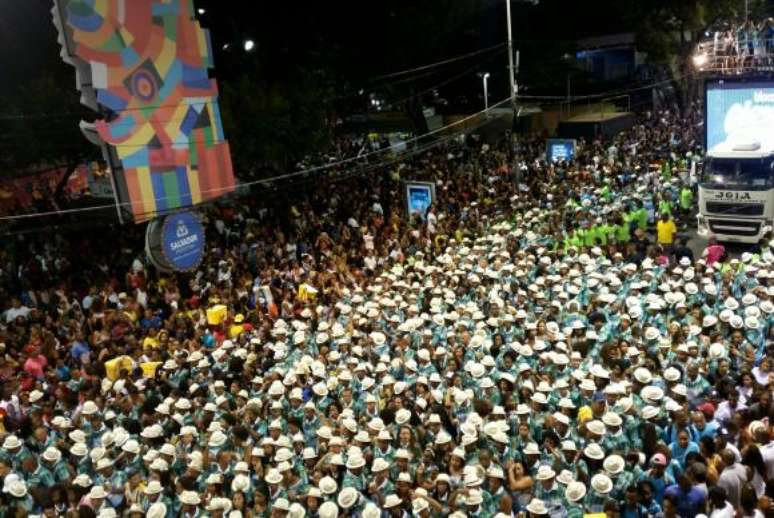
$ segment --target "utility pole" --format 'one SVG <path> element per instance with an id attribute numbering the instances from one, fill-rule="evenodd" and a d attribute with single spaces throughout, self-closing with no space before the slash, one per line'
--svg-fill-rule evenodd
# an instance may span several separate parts
<path id="1" fill-rule="evenodd" d="M 509 67 L 509 77 L 510 83 L 509 87 L 511 103 L 512 106 L 515 110 L 516 92 L 516 88 L 514 66 L 513 46 L 512 35 L 511 6 L 511 0 L 506 0 L 507 36 Z"/>
<path id="2" fill-rule="evenodd" d="M 511 103 L 515 113 L 516 109 L 516 97 L 518 93 L 518 85 L 515 78 L 519 68 L 519 53 L 517 50 L 514 58 L 512 27 L 511 2 L 516 1 L 528 2 L 534 6 L 538 5 L 540 0 L 506 0 L 507 41 L 509 66 L 509 72 Z"/>

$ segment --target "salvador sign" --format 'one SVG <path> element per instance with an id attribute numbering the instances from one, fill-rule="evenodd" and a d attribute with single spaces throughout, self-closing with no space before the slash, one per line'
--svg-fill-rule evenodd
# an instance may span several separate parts
<path id="1" fill-rule="evenodd" d="M 165 260 L 173 269 L 180 271 L 187 271 L 196 268 L 202 260 L 205 246 L 205 234 L 203 226 L 197 216 L 190 212 L 181 212 L 168 216 L 164 221 L 161 233 L 161 250 Z"/>

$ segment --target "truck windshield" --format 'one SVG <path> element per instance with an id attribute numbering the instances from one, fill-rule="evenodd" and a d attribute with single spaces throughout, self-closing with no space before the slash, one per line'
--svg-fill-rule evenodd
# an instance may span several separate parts
<path id="1" fill-rule="evenodd" d="M 711 189 L 756 190 L 766 190 L 772 188 L 773 158 L 768 157 L 761 159 L 743 159 L 709 158 L 705 164 L 703 178 L 703 187 Z"/>

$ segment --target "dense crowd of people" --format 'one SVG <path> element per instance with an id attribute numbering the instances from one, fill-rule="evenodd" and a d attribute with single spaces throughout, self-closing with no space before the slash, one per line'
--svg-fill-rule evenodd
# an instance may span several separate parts
<path id="1" fill-rule="evenodd" d="M 573 161 L 547 165 L 541 138 L 486 144 L 471 138 L 452 142 L 363 176 L 286 191 L 270 198 L 247 197 L 207 212 L 208 250 L 196 272 L 166 275 L 147 266 L 137 229 L 110 238 L 63 234 L 15 238 L 0 250 L 0 416 L 0 516 L 299 517 L 445 517 L 570 516 L 603 513 L 611 517 L 757 517 L 770 514 L 774 485 L 772 403 L 773 241 L 734 260 L 711 246 L 704 257 L 695 257 L 678 234 L 689 160 L 698 153 L 694 117 L 667 112 L 648 115 L 611 141 L 580 141 Z M 406 215 L 402 179 L 434 181 L 437 199 L 425 214 Z"/>
<path id="2" fill-rule="evenodd" d="M 749 19 L 743 22 L 737 23 L 723 29 L 707 33 L 708 39 L 700 44 L 699 52 L 707 54 L 712 64 L 711 68 L 729 72 L 751 68 L 772 66 L 774 56 L 774 18 L 758 19 Z"/>

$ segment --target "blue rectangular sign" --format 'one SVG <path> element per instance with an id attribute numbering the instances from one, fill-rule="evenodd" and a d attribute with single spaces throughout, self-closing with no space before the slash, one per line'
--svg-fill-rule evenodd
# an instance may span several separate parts
<path id="1" fill-rule="evenodd" d="M 568 161 L 573 159 L 575 152 L 576 141 L 573 139 L 547 139 L 547 161 L 552 163 L 560 161 Z"/>
<path id="2" fill-rule="evenodd" d="M 406 184 L 406 191 L 407 209 L 410 216 L 418 213 L 423 220 L 428 208 L 433 202 L 435 198 L 435 185 L 429 182 L 410 182 Z"/>

